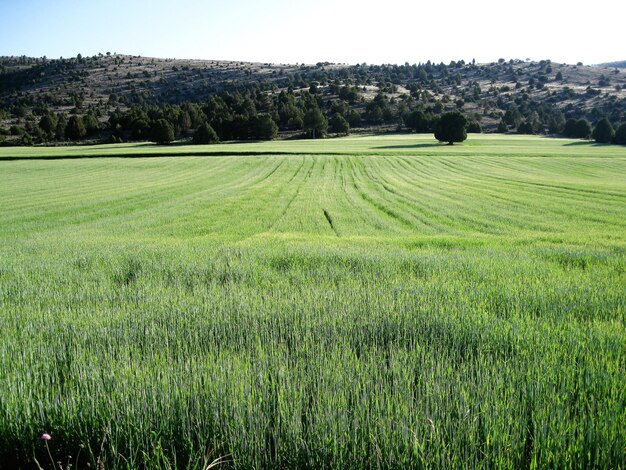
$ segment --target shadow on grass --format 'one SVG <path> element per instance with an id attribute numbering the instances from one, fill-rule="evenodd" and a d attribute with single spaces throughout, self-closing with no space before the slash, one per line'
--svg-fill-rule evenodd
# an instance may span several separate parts
<path id="1" fill-rule="evenodd" d="M 299 155 L 313 155 L 314 153 L 279 152 L 271 151 L 264 152 L 260 151 L 234 151 L 230 152 L 226 151 L 215 151 L 213 152 L 152 152 L 130 153 L 118 153 L 90 155 L 86 154 L 65 155 L 31 156 L 0 156 L 0 162 L 6 161 L 33 160 L 31 161 L 42 160 L 67 160 L 90 159 L 151 158 L 182 157 L 226 157 L 231 156 L 235 157 L 240 156 L 256 156 Z M 321 155 L 342 155 L 337 153 L 322 152 Z"/>
<path id="2" fill-rule="evenodd" d="M 370 147 L 373 149 L 407 149 L 428 148 L 444 146 L 449 146 L 445 143 L 419 143 L 421 144 L 401 145 L 382 146 L 374 147 Z"/>
<path id="3" fill-rule="evenodd" d="M 576 141 L 578 142 L 573 142 L 565 144 L 563 145 L 566 146 L 587 146 L 602 147 L 612 145 L 610 144 L 603 144 L 592 141 Z"/>

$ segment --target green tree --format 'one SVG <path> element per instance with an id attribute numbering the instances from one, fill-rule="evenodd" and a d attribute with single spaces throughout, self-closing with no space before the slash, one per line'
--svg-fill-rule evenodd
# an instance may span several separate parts
<path id="1" fill-rule="evenodd" d="M 590 123 L 584 118 L 582 118 L 576 121 L 575 132 L 575 137 L 583 139 L 588 139 L 590 136 L 592 131 Z"/>
<path id="2" fill-rule="evenodd" d="M 214 144 L 219 143 L 219 138 L 217 134 L 211 125 L 206 122 L 198 127 L 193 136 L 193 144 Z"/>
<path id="3" fill-rule="evenodd" d="M 622 123 L 617 129 L 615 132 L 614 139 L 614 143 L 615 143 L 619 145 L 626 145 L 626 123 Z"/>
<path id="4" fill-rule="evenodd" d="M 67 123 L 65 130 L 65 137 L 71 140 L 76 141 L 83 137 L 86 133 L 86 131 L 82 118 L 76 115 L 72 115 Z"/>
<path id="5" fill-rule="evenodd" d="M 504 121 L 507 125 L 512 126 L 516 128 L 520 125 L 522 121 L 522 117 L 517 106 L 511 105 L 507 110 L 504 116 Z"/>
<path id="6" fill-rule="evenodd" d="M 174 140 L 174 130 L 171 124 L 165 119 L 161 118 L 154 123 L 152 127 L 152 140 L 157 143 L 162 144 L 168 143 Z"/>
<path id="7" fill-rule="evenodd" d="M 57 141 L 65 141 L 66 135 L 65 137 L 65 132 L 67 125 L 67 118 L 65 114 L 62 113 L 57 116 L 57 123 L 55 131 L 55 137 Z"/>
<path id="8" fill-rule="evenodd" d="M 534 133 L 534 129 L 532 123 L 527 120 L 519 124 L 517 131 L 517 132 L 521 134 L 532 134 Z"/>
<path id="9" fill-rule="evenodd" d="M 350 130 L 350 126 L 348 122 L 342 114 L 336 113 L 332 118 L 330 124 L 332 132 L 345 135 L 349 134 Z"/>
<path id="10" fill-rule="evenodd" d="M 425 133 L 430 131 L 430 122 L 424 112 L 420 110 L 415 110 L 408 115 L 405 120 L 406 127 L 413 131 L 417 133 Z"/>
<path id="11" fill-rule="evenodd" d="M 261 140 L 272 140 L 278 137 L 278 126 L 272 118 L 270 114 L 262 113 L 257 116 L 253 125 L 255 137 Z"/>
<path id="12" fill-rule="evenodd" d="M 86 134 L 90 135 L 99 131 L 100 129 L 100 125 L 97 116 L 93 113 L 89 113 L 82 117 L 86 132 Z"/>
<path id="13" fill-rule="evenodd" d="M 467 137 L 466 126 L 467 128 L 467 120 L 465 116 L 457 111 L 453 111 L 444 114 L 436 125 L 435 128 L 435 138 L 441 142 L 448 142 L 449 145 L 453 145 L 454 142 L 463 142 Z"/>
<path id="14" fill-rule="evenodd" d="M 353 128 L 361 126 L 362 122 L 362 120 L 361 116 L 359 112 L 353 109 L 351 109 L 347 117 L 347 119 L 351 128 Z"/>
<path id="15" fill-rule="evenodd" d="M 55 137 L 57 122 L 56 116 L 52 113 L 48 113 L 41 118 L 39 122 L 39 126 L 44 135 L 44 138 L 47 140 L 53 139 Z"/>
<path id="16" fill-rule="evenodd" d="M 576 122 L 578 122 L 574 119 L 570 118 L 565 123 L 563 131 L 563 135 L 567 137 L 574 138 L 576 137 Z"/>
<path id="17" fill-rule="evenodd" d="M 328 127 L 328 122 L 326 117 L 318 107 L 311 107 L 307 112 L 304 117 L 303 124 L 305 130 L 309 131 L 313 139 L 325 135 L 327 131 Z"/>
<path id="18" fill-rule="evenodd" d="M 497 128 L 497 133 L 501 133 L 504 134 L 508 133 L 508 127 L 504 120 L 500 120 L 500 121 Z"/>
<path id="19" fill-rule="evenodd" d="M 563 132 L 566 121 L 563 113 L 559 112 L 558 113 L 550 117 L 548 121 L 548 128 L 549 132 L 553 134 L 557 134 Z"/>
<path id="20" fill-rule="evenodd" d="M 469 120 L 466 129 L 468 133 L 482 133 L 482 127 L 480 123 L 476 120 L 471 119 L 473 120 Z"/>
<path id="21" fill-rule="evenodd" d="M 609 120 L 605 117 L 599 121 L 595 127 L 592 133 L 592 137 L 596 142 L 601 143 L 611 143 L 613 139 L 615 133 L 613 128 Z"/>

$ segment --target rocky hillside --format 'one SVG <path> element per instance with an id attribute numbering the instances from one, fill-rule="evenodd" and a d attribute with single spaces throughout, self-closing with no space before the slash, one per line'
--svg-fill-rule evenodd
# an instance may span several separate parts
<path id="1" fill-rule="evenodd" d="M 329 122 L 339 114 L 348 121 L 353 131 L 417 128 L 411 124 L 411 112 L 420 111 L 431 121 L 446 110 L 459 109 L 485 132 L 527 132 L 552 134 L 562 132 L 567 119 L 585 118 L 592 124 L 607 116 L 614 126 L 626 120 L 626 70 L 614 65 L 593 66 L 557 64 L 547 60 L 536 62 L 503 59 L 487 64 L 458 62 L 393 65 L 347 65 L 324 63 L 313 65 L 291 65 L 195 60 L 159 59 L 106 53 L 91 57 L 60 59 L 17 57 L 0 57 L 0 139 L 7 143 L 35 143 L 68 139 L 67 135 L 45 128 L 60 122 L 65 126 L 72 116 L 82 119 L 87 129 L 78 139 L 109 140 L 118 126 L 117 138 L 147 138 L 148 131 L 138 135 L 123 127 L 120 116 L 131 111 L 144 113 L 148 126 L 159 114 L 167 119 L 171 113 L 204 114 L 193 119 L 176 118 L 183 123 L 177 127 L 173 122 L 178 137 L 189 135 L 197 123 L 207 119 L 217 128 L 241 115 L 249 120 L 261 114 L 270 114 L 282 136 L 295 135 L 307 128 L 303 117 L 311 107 L 318 107 Z M 221 138 L 258 138 L 249 128 L 234 133 L 222 132 Z M 287 101 L 285 95 L 302 111 L 286 117 L 280 111 Z M 215 115 L 215 98 L 222 99 L 231 114 Z M 244 111 L 240 109 L 246 98 L 251 102 Z M 41 123 L 47 115 L 52 123 Z M 188 110 L 191 103 L 198 112 Z"/>

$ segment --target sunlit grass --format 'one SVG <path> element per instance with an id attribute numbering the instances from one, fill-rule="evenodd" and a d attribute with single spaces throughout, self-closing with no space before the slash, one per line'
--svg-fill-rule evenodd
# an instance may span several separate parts
<path id="1" fill-rule="evenodd" d="M 80 467 L 101 462 L 108 468 L 202 468 L 221 456 L 236 468 L 310 467 L 583 467 L 618 468 L 626 465 L 626 332 L 624 328 L 626 295 L 626 149 L 554 139 L 481 136 L 452 147 L 429 143 L 426 137 L 390 136 L 204 147 L 204 151 L 232 152 L 239 155 L 188 156 L 196 147 L 155 147 L 151 150 L 179 155 L 156 158 L 44 159 L 48 156 L 144 153 L 146 146 L 0 150 L 0 453 L 0 469 L 48 462 L 46 442 L 54 459 Z M 39 159 L 1 160 L 12 155 Z"/>

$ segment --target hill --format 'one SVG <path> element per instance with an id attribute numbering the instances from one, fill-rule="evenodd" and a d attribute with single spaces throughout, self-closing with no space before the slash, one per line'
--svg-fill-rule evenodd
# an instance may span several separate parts
<path id="1" fill-rule="evenodd" d="M 611 67 L 626 68 L 626 60 L 622 61 L 611 62 L 602 64 L 601 65 L 601 66 L 606 67 Z"/>
<path id="2" fill-rule="evenodd" d="M 292 65 L 200 60 L 160 59 L 106 53 L 94 56 L 59 59 L 16 57 L 0 57 L 0 138 L 10 143 L 31 143 L 69 140 L 144 140 L 152 138 L 154 123 L 162 118 L 169 122 L 177 139 L 186 137 L 205 120 L 215 128 L 222 140 L 273 137 L 276 133 L 263 127 L 269 121 L 260 119 L 260 115 L 269 114 L 283 137 L 303 135 L 312 130 L 304 120 L 308 110 L 319 108 L 327 121 L 317 132 L 343 132 L 332 119 L 340 114 L 353 131 L 402 129 L 429 132 L 438 116 L 446 110 L 459 109 L 473 121 L 473 130 L 497 131 L 533 133 L 561 134 L 567 119 L 585 118 L 593 123 L 606 116 L 616 125 L 626 120 L 626 75 L 617 67 L 556 64 L 548 60 L 533 62 L 503 59 L 487 64 L 458 62 L 393 65 L 347 65 L 326 63 Z M 71 115 L 81 119 L 82 130 L 75 120 L 71 132 L 67 132 Z"/>

